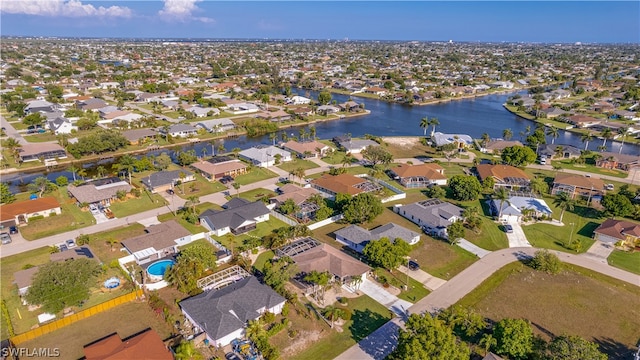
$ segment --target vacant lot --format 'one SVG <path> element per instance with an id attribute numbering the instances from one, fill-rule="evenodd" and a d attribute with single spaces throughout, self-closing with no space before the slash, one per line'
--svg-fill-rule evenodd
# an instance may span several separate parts
<path id="1" fill-rule="evenodd" d="M 533 325 L 535 332 L 548 340 L 551 335 L 574 334 L 596 342 L 607 352 L 612 359 L 628 358 L 631 350 L 636 346 L 640 324 L 640 288 L 593 272 L 583 268 L 567 265 L 562 273 L 554 276 L 535 271 L 519 263 L 514 263 L 500 270 L 471 293 L 461 300 L 459 304 L 472 307 L 491 320 L 496 321 L 507 317 L 528 319 Z"/>
<path id="2" fill-rule="evenodd" d="M 156 315 L 146 303 L 140 303 L 130 302 L 80 321 L 66 327 L 24 343 L 20 344 L 21 347 L 32 348 L 38 347 L 55 348 L 60 348 L 60 359 L 76 359 L 84 357 L 83 346 L 110 334 L 116 331 L 122 338 L 130 336 L 150 327 L 156 331 L 162 339 L 169 337 L 171 329 L 166 324 L 161 317 Z"/>

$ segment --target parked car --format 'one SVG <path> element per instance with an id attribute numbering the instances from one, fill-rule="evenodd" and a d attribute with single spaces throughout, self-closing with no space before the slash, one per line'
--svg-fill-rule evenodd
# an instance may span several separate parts
<path id="1" fill-rule="evenodd" d="M 230 352 L 226 354 L 225 355 L 225 359 L 228 360 L 242 360 L 236 353 Z"/>
<path id="2" fill-rule="evenodd" d="M 12 240 L 9 234 L 5 232 L 1 233 L 0 234 L 0 240 L 3 245 L 6 244 L 8 244 L 12 242 Z"/>
<path id="3" fill-rule="evenodd" d="M 613 184 L 606 184 L 605 187 L 605 189 L 609 191 L 613 191 L 615 188 Z"/>
<path id="4" fill-rule="evenodd" d="M 69 249 L 77 247 L 76 246 L 76 244 L 74 240 L 72 239 L 67 239 L 65 243 L 66 245 Z"/>
<path id="5" fill-rule="evenodd" d="M 415 261 L 414 260 L 410 260 L 408 263 L 408 266 L 410 270 L 415 271 L 419 269 L 420 268 L 419 264 Z"/>
<path id="6" fill-rule="evenodd" d="M 167 189 L 166 191 L 169 195 L 173 195 L 174 194 L 174 190 L 172 189 Z"/>
<path id="7" fill-rule="evenodd" d="M 287 178 L 282 177 L 277 180 L 281 183 L 286 184 L 290 182 L 291 181 Z"/>
<path id="8" fill-rule="evenodd" d="M 233 182 L 233 177 L 226 175 L 228 176 L 223 176 L 220 180 L 219 179 L 220 183 L 225 184 L 232 182 Z"/>
<path id="9" fill-rule="evenodd" d="M 513 229 L 512 225 L 507 224 L 505 225 L 504 226 L 504 231 L 507 233 L 513 233 Z"/>
<path id="10" fill-rule="evenodd" d="M 17 234 L 19 232 L 17 226 L 11 226 L 9 232 L 11 234 Z"/>
<path id="11" fill-rule="evenodd" d="M 60 252 L 67 251 L 68 249 L 67 245 L 65 244 L 59 244 L 58 247 L 60 251 Z"/>

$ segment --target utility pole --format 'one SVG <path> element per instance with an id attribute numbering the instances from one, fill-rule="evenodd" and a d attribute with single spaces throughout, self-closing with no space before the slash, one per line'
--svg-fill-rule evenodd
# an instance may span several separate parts
<path id="1" fill-rule="evenodd" d="M 571 246 L 572 240 L 572 236 L 574 231 L 574 227 L 575 223 L 574 224 L 573 222 L 569 224 L 572 226 L 571 234 L 570 232 L 570 237 L 569 241 L 568 246 Z"/>

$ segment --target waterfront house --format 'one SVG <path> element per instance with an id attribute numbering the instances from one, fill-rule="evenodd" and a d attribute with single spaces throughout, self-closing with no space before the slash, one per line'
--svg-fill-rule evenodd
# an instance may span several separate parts
<path id="1" fill-rule="evenodd" d="M 290 98 L 285 99 L 285 103 L 289 105 L 305 105 L 310 104 L 311 100 L 311 99 L 301 96 L 295 95 L 297 96 L 293 96 Z"/>
<path id="2" fill-rule="evenodd" d="M 436 198 L 405 205 L 398 204 L 394 206 L 393 210 L 395 212 L 420 226 L 428 234 L 444 238 L 448 238 L 447 231 L 447 227 L 456 221 L 463 219 L 462 214 L 464 209 L 447 202 L 437 199 Z"/>
<path id="3" fill-rule="evenodd" d="M 39 161 L 41 159 L 45 160 L 66 159 L 67 155 L 63 147 L 57 144 L 51 143 L 30 143 L 28 144 L 23 144 L 18 150 L 19 158 L 21 162 Z"/>
<path id="4" fill-rule="evenodd" d="M 337 241 L 360 253 L 369 242 L 385 238 L 389 239 L 392 242 L 399 238 L 410 245 L 414 245 L 418 243 L 420 239 L 420 234 L 393 223 L 388 223 L 369 230 L 368 230 L 356 225 L 350 225 L 334 232 Z"/>
<path id="5" fill-rule="evenodd" d="M 437 164 L 431 163 L 417 165 L 401 164 L 388 170 L 392 177 L 405 187 L 410 188 L 419 188 L 428 187 L 432 185 L 446 185 L 447 181 L 447 178 L 444 174 L 444 168 Z"/>
<path id="6" fill-rule="evenodd" d="M 594 239 L 600 241 L 612 244 L 620 242 L 628 244 L 630 246 L 640 245 L 640 224 L 626 220 L 606 219 L 599 227 L 594 230 Z"/>
<path id="7" fill-rule="evenodd" d="M 172 189 L 179 183 L 183 184 L 187 182 L 195 181 L 195 177 L 193 173 L 187 170 L 173 170 L 171 171 L 159 171 L 151 174 L 141 179 L 141 181 L 151 193 L 157 193 Z"/>
<path id="8" fill-rule="evenodd" d="M 570 145 L 548 144 L 543 144 L 538 147 L 538 155 L 542 157 L 543 156 L 547 158 L 568 159 L 577 158 L 581 155 L 582 151 L 578 148 Z"/>
<path id="9" fill-rule="evenodd" d="M 497 139 L 495 139 L 488 142 L 481 147 L 480 151 L 484 153 L 491 154 L 500 154 L 505 148 L 515 146 L 524 146 L 520 141 Z"/>
<path id="10" fill-rule="evenodd" d="M 270 198 L 269 202 L 277 207 L 280 206 L 288 200 L 291 200 L 298 207 L 298 211 L 294 214 L 290 214 L 298 219 L 304 221 L 315 218 L 315 213 L 320 207 L 314 203 L 308 201 L 310 197 L 319 193 L 316 189 L 309 187 L 302 188 L 296 185 L 290 183 L 282 186 L 277 189 L 279 195 Z"/>
<path id="11" fill-rule="evenodd" d="M 371 182 L 365 178 L 358 177 L 350 174 L 343 174 L 335 175 L 324 174 L 320 177 L 311 181 L 311 185 L 318 190 L 330 197 L 334 197 L 339 193 L 351 195 L 355 195 L 367 192 L 375 192 L 381 190 L 382 186 L 376 183 Z"/>
<path id="12" fill-rule="evenodd" d="M 18 201 L 0 206 L 0 224 L 4 227 L 26 225 L 30 218 L 37 216 L 48 217 L 53 214 L 57 215 L 61 214 L 61 208 L 60 204 L 55 197 L 48 196 L 46 197 L 38 198 L 31 200 Z"/>
<path id="13" fill-rule="evenodd" d="M 367 139 L 358 139 L 346 138 L 345 139 L 341 139 L 338 143 L 341 148 L 348 153 L 355 154 L 361 153 L 365 149 L 369 146 L 380 146 L 377 142 Z"/>
<path id="14" fill-rule="evenodd" d="M 435 132 L 432 137 L 433 142 L 436 147 L 440 147 L 452 143 L 456 144 L 456 148 L 461 149 L 465 149 L 473 146 L 473 139 L 469 135 L 461 134 L 446 134 L 439 132 Z"/>
<path id="15" fill-rule="evenodd" d="M 131 145 L 137 145 L 143 142 L 147 139 L 151 139 L 155 138 L 158 134 L 155 129 L 134 129 L 132 130 L 128 130 L 121 133 L 129 141 Z"/>
<path id="16" fill-rule="evenodd" d="M 291 152 L 296 154 L 299 158 L 320 157 L 324 156 L 331 148 L 329 146 L 322 143 L 318 141 L 309 141 L 301 142 L 290 140 L 282 145 L 283 148 Z"/>
<path id="17" fill-rule="evenodd" d="M 105 360 L 128 359 L 135 359 L 174 360 L 173 352 L 168 348 L 155 330 L 149 328 L 145 330 L 122 340 L 119 335 L 115 333 L 84 346 L 84 359 L 89 360 Z"/>
<path id="18" fill-rule="evenodd" d="M 483 164 L 476 165 L 476 171 L 481 184 L 488 178 L 492 178 L 494 182 L 493 190 L 496 190 L 502 187 L 514 191 L 528 191 L 530 184 L 530 177 L 522 170 L 513 166 L 505 165 Z"/>
<path id="19" fill-rule="evenodd" d="M 569 194 L 572 199 L 578 196 L 586 198 L 591 198 L 594 196 L 600 196 L 604 195 L 605 186 L 604 182 L 600 179 L 589 176 L 578 175 L 565 173 L 558 173 L 553 181 L 553 185 L 551 190 L 551 194 L 556 195 L 561 192 Z"/>
<path id="20" fill-rule="evenodd" d="M 173 137 L 179 137 L 183 138 L 191 136 L 195 136 L 197 133 L 197 129 L 189 124 L 183 124 L 177 123 L 179 124 L 174 124 L 168 127 L 168 129 L 161 128 L 160 131 L 162 133 L 166 136 L 167 134 Z"/>
<path id="21" fill-rule="evenodd" d="M 268 221 L 269 217 L 270 211 L 262 201 L 249 202 L 248 200 L 235 197 L 224 205 L 222 210 L 217 210 L 209 209 L 205 211 L 199 216 L 201 225 L 210 231 L 216 236 L 221 236 L 230 233 L 237 235 L 251 231 L 257 228 L 257 223 Z"/>
<path id="22" fill-rule="evenodd" d="M 117 199 L 117 192 L 122 191 L 129 193 L 132 189 L 131 185 L 117 177 L 110 177 L 91 181 L 78 185 L 68 185 L 67 190 L 70 197 L 76 200 L 77 204 L 85 204 L 89 205 L 94 204 L 100 204 L 104 206 L 110 206 L 111 201 Z"/>
<path id="23" fill-rule="evenodd" d="M 191 167 L 198 171 L 201 175 L 211 181 L 219 179 L 225 176 L 230 176 L 235 178 L 237 176 L 247 172 L 247 165 L 243 162 L 239 160 L 224 156 L 217 156 L 205 161 L 201 160 L 195 163 L 191 164 Z"/>
<path id="24" fill-rule="evenodd" d="M 275 165 L 276 159 L 276 155 L 279 155 L 280 159 L 280 162 L 287 162 L 293 160 L 290 152 L 271 145 L 266 146 L 262 145 L 243 150 L 239 154 L 240 158 L 244 159 L 252 163 L 257 166 L 262 167 L 269 167 Z"/>
<path id="25" fill-rule="evenodd" d="M 340 110 L 338 107 L 330 105 L 320 105 L 316 110 L 317 113 L 321 115 L 325 116 L 338 113 Z"/>
<path id="26" fill-rule="evenodd" d="M 235 123 L 229 119 L 225 118 L 223 119 L 203 120 L 195 124 L 195 127 L 204 129 L 209 132 L 216 133 L 224 132 L 232 130 L 235 128 Z"/>
<path id="27" fill-rule="evenodd" d="M 145 229 L 145 234 L 140 235 L 129 239 L 122 240 L 121 243 L 129 254 L 133 255 L 136 262 L 139 265 L 145 264 L 178 253 L 178 245 L 191 242 L 191 233 L 175 220 L 171 220 L 163 223 L 151 225 Z"/>
<path id="28" fill-rule="evenodd" d="M 585 115 L 577 114 L 579 115 L 573 115 L 566 118 L 567 119 L 566 121 L 571 124 L 579 128 L 587 128 L 601 123 L 601 120 Z"/>

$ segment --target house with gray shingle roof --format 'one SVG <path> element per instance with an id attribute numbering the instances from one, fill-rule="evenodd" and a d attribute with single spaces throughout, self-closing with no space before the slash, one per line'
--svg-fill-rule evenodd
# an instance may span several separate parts
<path id="1" fill-rule="evenodd" d="M 256 320 L 267 311 L 274 314 L 280 314 L 286 299 L 279 295 L 269 287 L 260 283 L 255 277 L 250 276 L 218 290 L 211 290 L 186 299 L 179 303 L 183 314 L 193 324 L 196 334 L 205 333 L 211 345 L 220 347 L 230 344 L 233 339 L 244 337 L 246 324 L 251 320 Z"/>
<path id="2" fill-rule="evenodd" d="M 171 220 L 166 222 L 149 226 L 145 230 L 145 234 L 120 241 L 127 251 L 134 256 L 135 261 L 139 264 L 145 264 L 158 259 L 173 255 L 178 252 L 178 245 L 191 242 L 191 233 L 181 225 L 174 220 Z"/>
<path id="3" fill-rule="evenodd" d="M 172 171 L 160 171 L 153 173 L 146 177 L 142 178 L 141 182 L 153 193 L 156 193 L 172 189 L 177 185 L 192 181 L 195 181 L 195 177 L 193 173 L 187 170 L 174 170 Z"/>
<path id="4" fill-rule="evenodd" d="M 463 219 L 462 214 L 464 209 L 450 203 L 437 199 L 431 199 L 406 205 L 395 205 L 393 210 L 395 212 L 420 226 L 428 234 L 438 236 L 443 238 L 447 238 L 447 227 L 456 221 Z"/>
<path id="5" fill-rule="evenodd" d="M 248 161 L 259 167 L 267 167 L 275 165 L 275 157 L 279 154 L 280 158 L 280 162 L 284 162 L 291 161 L 292 157 L 290 152 L 271 145 L 269 146 L 258 146 L 254 147 L 244 150 L 239 153 L 239 157 Z"/>
<path id="6" fill-rule="evenodd" d="M 197 134 L 197 129 L 190 125 L 186 124 L 182 124 L 178 123 L 180 124 L 175 124 L 170 126 L 167 130 L 163 129 L 159 130 L 164 134 L 168 134 L 174 137 L 182 137 L 193 136 Z"/>
<path id="7" fill-rule="evenodd" d="M 420 238 L 420 234 L 393 223 L 389 223 L 370 230 L 367 230 L 356 225 L 351 225 L 342 229 L 335 231 L 336 240 L 346 245 L 356 251 L 361 252 L 370 241 L 378 240 L 385 237 L 392 241 L 398 239 L 402 239 L 410 245 L 413 245 L 419 242 Z"/>
<path id="8" fill-rule="evenodd" d="M 269 220 L 270 211 L 262 201 L 251 202 L 241 198 L 234 198 L 223 206 L 224 210 L 218 211 L 211 209 L 206 210 L 199 216 L 201 225 L 217 236 L 221 236 L 230 232 L 235 235 L 242 234 L 252 230 L 256 229 L 258 223 Z"/>

